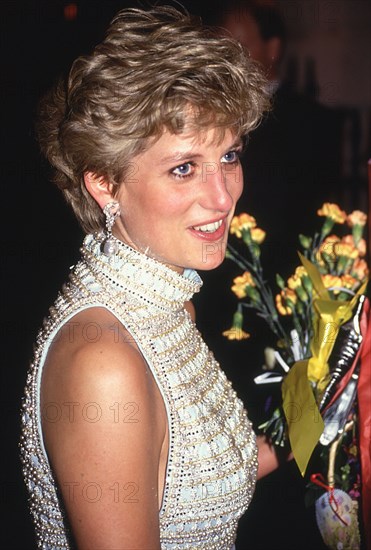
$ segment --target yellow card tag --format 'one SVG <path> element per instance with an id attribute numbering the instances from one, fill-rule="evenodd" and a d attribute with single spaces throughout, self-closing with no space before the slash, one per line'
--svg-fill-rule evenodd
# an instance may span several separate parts
<path id="1" fill-rule="evenodd" d="M 284 380 L 282 385 L 283 409 L 286 417 L 288 429 L 288 434 L 293 454 L 303 477 L 313 451 L 319 440 L 324 428 L 324 424 L 316 403 L 312 389 L 307 377 L 308 361 L 298 361 L 290 370 Z"/>

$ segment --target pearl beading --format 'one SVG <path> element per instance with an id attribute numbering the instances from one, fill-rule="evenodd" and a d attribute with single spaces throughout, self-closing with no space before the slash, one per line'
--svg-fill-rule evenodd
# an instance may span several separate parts
<path id="1" fill-rule="evenodd" d="M 41 373 L 49 346 L 55 334 L 76 313 L 88 307 L 103 306 L 110 310 L 132 335 L 143 354 L 162 393 L 167 411 L 170 437 L 168 462 L 162 506 L 160 512 L 160 536 L 162 550 L 230 550 L 234 543 L 238 520 L 248 506 L 254 489 L 257 467 L 257 454 L 254 435 L 242 405 L 225 375 L 206 346 L 184 307 L 184 302 L 200 289 L 201 281 L 194 271 L 182 276 L 160 263 L 118 241 L 116 256 L 108 257 L 101 252 L 104 235 L 88 235 L 81 250 L 82 258 L 70 275 L 70 282 L 64 286 L 38 336 L 34 359 L 29 371 L 23 404 L 21 452 L 25 480 L 30 494 L 30 507 L 35 523 L 38 547 L 47 550 L 71 549 L 72 545 L 61 499 L 43 446 L 39 401 Z"/>

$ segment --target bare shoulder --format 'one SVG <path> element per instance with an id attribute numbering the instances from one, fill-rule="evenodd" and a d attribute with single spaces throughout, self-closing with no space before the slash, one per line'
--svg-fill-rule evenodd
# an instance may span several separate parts
<path id="1" fill-rule="evenodd" d="M 55 435 L 55 426 L 51 426 L 47 421 L 53 408 L 57 409 L 61 420 L 71 432 L 82 420 L 89 421 L 90 414 L 92 424 L 94 416 L 103 424 L 115 424 L 118 416 L 132 413 L 131 422 L 136 423 L 135 411 L 140 412 L 142 420 L 140 429 L 151 428 L 154 422 L 159 436 L 165 432 L 166 423 L 163 403 L 157 386 L 146 362 L 131 336 L 113 314 L 103 308 L 92 308 L 75 315 L 68 324 L 64 326 L 51 345 L 44 368 L 41 391 L 41 404 L 47 439 L 50 431 Z M 73 426 L 68 426 L 73 415 Z"/>
<path id="2" fill-rule="evenodd" d="M 133 543 L 138 544 L 137 533 L 141 531 L 139 546 L 144 548 L 150 543 L 155 549 L 158 545 L 159 464 L 167 427 L 164 405 L 159 391 L 147 364 L 130 335 L 111 313 L 103 308 L 94 308 L 84 311 L 72 318 L 69 326 L 63 327 L 50 348 L 44 368 L 41 391 L 42 424 L 46 448 L 62 492 L 79 548 L 108 547 L 130 548 Z M 92 493 L 84 493 L 87 481 Z M 99 496 L 99 501 L 92 506 L 92 499 Z M 139 527 L 138 521 L 144 523 L 146 528 Z"/>
<path id="3" fill-rule="evenodd" d="M 120 387 L 120 392 L 145 391 L 150 377 L 147 365 L 130 334 L 111 312 L 102 308 L 94 307 L 83 311 L 76 315 L 64 325 L 56 336 L 49 350 L 43 373 L 43 393 L 49 394 L 54 397 L 74 397 L 68 393 L 84 392 L 88 398 L 90 390 L 94 392 L 94 386 L 98 385 L 101 393 Z M 53 383 L 49 384 L 51 378 Z"/>

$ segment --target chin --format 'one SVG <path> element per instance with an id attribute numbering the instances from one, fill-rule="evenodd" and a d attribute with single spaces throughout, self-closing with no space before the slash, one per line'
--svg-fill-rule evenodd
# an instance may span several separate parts
<path id="1" fill-rule="evenodd" d="M 225 258 L 226 248 L 225 242 L 220 242 L 218 243 L 205 243 L 202 249 L 202 261 L 198 262 L 197 269 L 203 271 L 208 271 L 216 268 L 221 265 Z"/>
<path id="2" fill-rule="evenodd" d="M 196 270 L 203 271 L 209 271 L 215 269 L 220 266 L 223 262 L 225 258 L 225 254 L 220 253 L 216 255 L 214 256 L 216 257 L 211 257 L 207 258 L 207 260 L 202 262 L 202 263 L 197 265 Z"/>

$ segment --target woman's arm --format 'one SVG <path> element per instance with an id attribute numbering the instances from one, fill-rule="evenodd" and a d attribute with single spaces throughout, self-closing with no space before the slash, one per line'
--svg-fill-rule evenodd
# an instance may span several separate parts
<path id="1" fill-rule="evenodd" d="M 259 479 L 269 474 L 279 467 L 282 463 L 292 459 L 293 457 L 292 453 L 280 448 L 275 445 L 264 435 L 257 436 L 258 456 L 258 469 L 257 478 Z"/>
<path id="2" fill-rule="evenodd" d="M 73 317 L 74 327 L 73 343 L 67 332 L 62 333 L 49 353 L 42 384 L 42 411 L 52 411 L 50 404 L 55 403 L 63 414 L 57 422 L 51 422 L 44 413 L 43 427 L 46 446 L 65 504 L 79 550 L 118 549 L 159 549 L 159 464 L 166 431 L 166 417 L 157 387 L 145 362 L 129 335 L 122 329 L 118 338 L 111 329 L 118 321 L 108 312 L 96 308 Z M 100 339 L 96 341 L 87 341 L 87 327 L 92 327 L 92 312 L 99 312 Z M 96 313 L 93 321 L 97 325 Z"/>
<path id="3" fill-rule="evenodd" d="M 185 310 L 190 314 L 191 319 L 195 322 L 196 316 L 195 308 L 193 303 L 191 302 L 193 301 L 186 301 L 184 305 Z"/>

